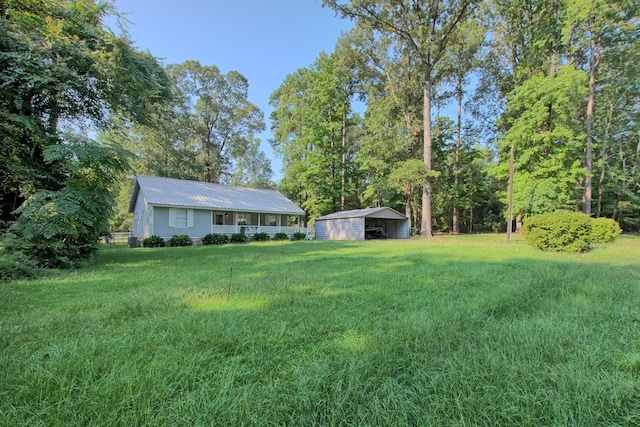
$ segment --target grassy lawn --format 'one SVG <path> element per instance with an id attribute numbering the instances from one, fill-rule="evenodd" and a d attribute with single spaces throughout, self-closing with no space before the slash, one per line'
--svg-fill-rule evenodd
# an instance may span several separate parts
<path id="1" fill-rule="evenodd" d="M 565 426 L 640 426 L 640 237 L 622 236 L 614 245 L 602 245 L 583 255 L 540 253 L 518 240 L 506 245 L 504 236 L 441 237 L 432 241 L 278 242 L 184 248 L 138 249 L 105 246 L 88 267 L 37 281 L 0 283 L 0 425 L 153 425 L 276 425 Z"/>

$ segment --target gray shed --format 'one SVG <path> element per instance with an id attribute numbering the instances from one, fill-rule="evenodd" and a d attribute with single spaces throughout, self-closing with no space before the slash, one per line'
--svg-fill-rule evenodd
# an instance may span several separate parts
<path id="1" fill-rule="evenodd" d="M 397 239 L 410 237 L 409 224 L 407 217 L 391 208 L 387 207 L 373 208 L 343 211 L 316 218 L 315 223 L 315 238 L 321 240 L 362 240 L 372 238 L 380 238 L 384 237 Z"/>

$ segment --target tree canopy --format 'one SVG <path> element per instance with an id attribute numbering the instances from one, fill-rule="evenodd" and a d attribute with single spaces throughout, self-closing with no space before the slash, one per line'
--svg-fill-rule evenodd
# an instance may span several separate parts
<path id="1" fill-rule="evenodd" d="M 135 49 L 126 34 L 116 35 L 104 25 L 105 18 L 116 13 L 111 3 L 82 0 L 67 1 L 43 0 L 8 1 L 0 2 L 0 137 L 2 141 L 0 171 L 0 196 L 3 222 L 12 225 L 13 244 L 8 246 L 46 264 L 65 264 L 84 257 L 94 249 L 99 235 L 107 231 L 106 223 L 113 204 L 113 186 L 118 177 L 127 167 L 126 158 L 117 147 L 110 147 L 91 141 L 88 135 L 108 128 L 110 121 L 116 117 L 138 122 L 146 121 L 154 103 L 168 97 L 168 81 L 163 69 L 151 54 Z M 32 251 L 43 239 L 63 248 L 54 255 Z"/>

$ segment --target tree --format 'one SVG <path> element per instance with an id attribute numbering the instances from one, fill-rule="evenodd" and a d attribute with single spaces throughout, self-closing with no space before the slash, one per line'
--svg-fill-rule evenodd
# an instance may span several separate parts
<path id="1" fill-rule="evenodd" d="M 166 98 L 168 94 L 166 75 L 154 57 L 134 48 L 126 33 L 117 36 L 103 26 L 104 17 L 116 14 L 110 3 L 79 0 L 62 2 L 53 0 L 10 0 L 0 3 L 0 137 L 2 141 L 0 171 L 0 200 L 2 204 L 2 219 L 12 224 L 11 235 L 19 237 L 18 244 L 5 244 L 47 266 L 67 266 L 89 255 L 96 246 L 98 237 L 102 232 L 113 200 L 110 186 L 126 165 L 125 158 L 117 147 L 103 146 L 87 140 L 82 133 L 108 128 L 111 117 L 122 116 L 134 121 L 144 121 L 154 103 Z"/>
<path id="2" fill-rule="evenodd" d="M 180 107 L 185 116 L 189 137 L 202 167 L 202 172 L 198 179 L 208 182 L 228 181 L 232 172 L 233 160 L 239 158 L 245 153 L 251 142 L 251 136 L 264 130 L 265 125 L 262 112 L 248 100 L 248 80 L 237 71 L 231 71 L 225 75 L 215 65 L 203 66 L 197 61 L 190 60 L 185 63 L 167 66 L 167 71 L 177 89 L 177 95 L 180 102 Z"/>
<path id="3" fill-rule="evenodd" d="M 436 66 L 445 54 L 452 36 L 459 24 L 466 21 L 473 13 L 478 0 L 449 0 L 433 2 L 424 0 L 411 1 L 365 0 L 353 0 L 346 2 L 335 0 L 323 0 L 323 3 L 342 15 L 355 20 L 358 26 L 370 27 L 390 35 L 403 47 L 415 55 L 422 72 L 423 106 L 423 154 L 426 171 L 423 187 L 421 236 L 432 237 L 431 199 L 432 195 L 432 162 L 431 153 L 432 149 L 431 130 L 431 101 L 434 72 Z"/>
<path id="4" fill-rule="evenodd" d="M 356 71 L 361 93 L 366 96 L 367 110 L 363 123 L 363 134 L 360 140 L 356 158 L 366 184 L 363 196 L 365 205 L 377 205 L 404 206 L 405 214 L 409 219 L 411 230 L 415 207 L 420 207 L 420 200 L 416 197 L 423 185 L 396 185 L 387 178 L 392 171 L 404 167 L 403 162 L 421 157 L 422 153 L 422 130 L 420 124 L 421 89 L 419 79 L 415 77 L 420 72 L 410 52 L 399 47 L 390 37 L 371 28 L 356 27 L 340 39 L 338 45 L 348 45 L 357 65 Z M 398 197 L 400 191 L 403 199 Z M 422 180 L 425 174 L 420 174 Z"/>
<path id="5" fill-rule="evenodd" d="M 563 31 L 564 40 L 568 47 L 568 55 L 571 61 L 576 67 L 585 69 L 589 76 L 589 93 L 585 121 L 586 140 L 584 165 L 587 171 L 584 183 L 584 191 L 582 203 L 584 213 L 591 215 L 592 205 L 593 143 L 593 127 L 596 99 L 602 63 L 606 61 L 616 60 L 612 56 L 618 56 L 620 47 L 631 47 L 638 36 L 637 3 L 625 0 L 608 1 L 598 0 L 594 1 L 574 0 L 569 0 L 566 4 L 567 11 Z"/>
<path id="6" fill-rule="evenodd" d="M 504 160 L 497 169 L 498 176 L 505 178 L 507 174 L 509 148 L 514 144 L 516 156 L 514 187 L 514 214 L 524 216 L 562 209 L 573 209 L 578 203 L 577 196 L 580 192 L 578 186 L 585 174 L 585 170 L 581 162 L 584 145 L 584 132 L 580 122 L 581 102 L 587 95 L 586 74 L 569 66 L 562 66 L 556 75 L 550 77 L 542 76 L 532 77 L 514 90 L 508 101 L 507 111 L 504 119 L 508 121 L 508 130 L 499 144 Z"/>
<path id="7" fill-rule="evenodd" d="M 272 94 L 270 102 L 274 109 L 271 115 L 273 136 L 271 143 L 275 150 L 283 159 L 284 178 L 280 188 L 286 195 L 299 202 L 311 218 L 323 215 L 341 209 L 354 194 L 355 164 L 353 160 L 353 141 L 350 130 L 355 117 L 351 114 L 349 77 L 344 68 L 339 66 L 336 56 L 322 53 L 311 67 L 298 70 L 287 76 L 281 86 Z"/>
<path id="8" fill-rule="evenodd" d="M 457 106 L 456 129 L 454 155 L 452 160 L 453 168 L 453 186 L 451 190 L 453 195 L 452 206 L 452 233 L 459 233 L 459 210 L 462 199 L 460 195 L 460 176 L 462 165 L 461 159 L 463 122 L 462 118 L 463 106 L 463 99 L 470 72 L 479 65 L 478 54 L 483 43 L 486 29 L 473 19 L 461 24 L 459 29 L 452 38 L 451 47 L 441 66 L 444 70 L 444 74 L 448 77 L 452 86 Z"/>
<path id="9" fill-rule="evenodd" d="M 261 140 L 250 137 L 251 141 L 246 152 L 239 158 L 235 161 L 235 171 L 231 177 L 230 182 L 233 185 L 245 186 L 255 188 L 262 188 L 271 189 L 277 187 L 271 179 L 273 173 L 271 167 L 271 162 L 259 148 Z"/>
<path id="10" fill-rule="evenodd" d="M 89 140 L 74 140 L 70 136 L 65 144 L 51 145 L 44 150 L 44 162 L 63 164 L 69 169 L 65 172 L 67 178 L 60 189 L 56 190 L 41 189 L 28 198 L 16 212 L 20 215 L 10 228 L 5 238 L 5 250 L 22 253 L 42 267 L 49 268 L 71 268 L 96 251 L 98 238 L 109 233 L 109 221 L 114 208 L 118 182 L 128 167 L 129 153 L 121 149 L 97 144 Z"/>

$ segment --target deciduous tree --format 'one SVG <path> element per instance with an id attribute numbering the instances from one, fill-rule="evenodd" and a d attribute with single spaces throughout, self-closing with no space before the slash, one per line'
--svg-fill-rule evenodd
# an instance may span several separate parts
<path id="1" fill-rule="evenodd" d="M 113 200 L 111 184 L 125 166 L 125 158 L 116 147 L 103 146 L 87 140 L 82 134 L 107 128 L 111 117 L 122 116 L 134 121 L 142 121 L 147 118 L 151 105 L 168 95 L 166 74 L 152 55 L 135 49 L 126 33 L 117 36 L 102 24 L 105 17 L 116 14 L 111 3 L 86 0 L 63 1 L 49 0 L 8 0 L 0 3 L 0 137 L 2 141 L 0 157 L 0 197 L 3 220 L 15 221 L 10 232 L 20 244 L 4 245 L 18 250 L 48 266 L 70 265 L 85 257 L 95 249 L 98 235 L 103 234 Z"/>
<path id="2" fill-rule="evenodd" d="M 417 62 L 422 72 L 421 84 L 423 91 L 423 153 L 426 173 L 423 185 L 422 208 L 422 221 L 421 236 L 432 237 L 431 199 L 432 195 L 432 151 L 431 128 L 431 103 L 434 69 L 447 51 L 451 37 L 459 25 L 470 17 L 479 1 L 475 0 L 447 0 L 443 1 L 409 0 L 396 1 L 382 0 L 353 0 L 347 1 L 323 0 L 323 4 L 327 5 L 343 16 L 355 20 L 357 25 L 373 28 L 390 35 L 404 48 L 415 54 Z"/>

